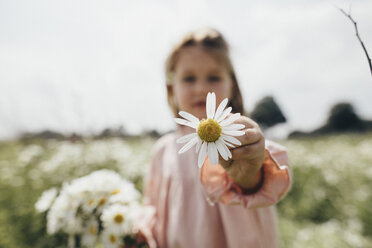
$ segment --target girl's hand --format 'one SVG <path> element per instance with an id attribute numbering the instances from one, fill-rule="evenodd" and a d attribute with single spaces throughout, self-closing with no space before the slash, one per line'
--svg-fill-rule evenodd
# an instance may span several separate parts
<path id="1" fill-rule="evenodd" d="M 219 162 L 224 168 L 230 177 L 244 189 L 248 192 L 256 190 L 260 183 L 262 178 L 261 169 L 265 156 L 265 138 L 257 123 L 250 119 L 244 116 L 242 116 L 234 122 L 240 124 L 245 124 L 245 135 L 235 137 L 241 141 L 242 145 L 231 149 L 232 157 L 230 160 L 226 161 L 221 158 Z"/>

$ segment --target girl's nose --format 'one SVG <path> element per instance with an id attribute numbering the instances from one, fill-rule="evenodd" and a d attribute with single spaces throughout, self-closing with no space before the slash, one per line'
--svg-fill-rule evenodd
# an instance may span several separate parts
<path id="1" fill-rule="evenodd" d="M 198 80 L 195 85 L 195 93 L 199 94 L 204 96 L 205 95 L 208 93 L 208 89 L 207 85 L 208 85 L 206 81 L 202 80 Z"/>

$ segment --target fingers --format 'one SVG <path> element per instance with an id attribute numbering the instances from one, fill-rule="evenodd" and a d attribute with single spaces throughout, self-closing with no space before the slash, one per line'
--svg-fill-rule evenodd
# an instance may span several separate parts
<path id="1" fill-rule="evenodd" d="M 245 145 L 234 148 L 230 150 L 232 157 L 231 159 L 227 160 L 225 160 L 221 157 L 219 157 L 219 163 L 226 169 L 230 167 L 233 163 L 244 160 L 250 161 L 263 160 L 265 156 L 265 141 L 266 140 L 262 139 L 261 140 L 253 144 Z"/>
<path id="2" fill-rule="evenodd" d="M 263 139 L 262 139 L 257 142 L 253 144 L 243 145 L 238 147 L 231 150 L 232 158 L 235 159 L 241 160 L 244 159 L 253 159 L 256 157 L 262 157 L 264 153 L 265 149 L 265 143 Z"/>
<path id="3" fill-rule="evenodd" d="M 245 134 L 241 136 L 236 137 L 242 144 L 242 146 L 256 143 L 263 139 L 264 139 L 264 137 L 262 133 L 259 129 L 254 128 L 250 128 L 245 130 Z"/>
<path id="4" fill-rule="evenodd" d="M 219 163 L 226 169 L 238 160 L 244 160 L 246 159 L 251 160 L 256 158 L 260 158 L 263 156 L 265 148 L 265 141 L 264 136 L 259 127 L 257 123 L 250 119 L 244 116 L 242 116 L 233 123 L 238 124 L 242 124 L 246 127 L 241 131 L 244 131 L 244 135 L 240 136 L 235 136 L 241 143 L 241 145 L 231 149 L 230 150 L 232 157 L 232 159 L 226 161 L 221 157 Z"/>
<path id="5" fill-rule="evenodd" d="M 237 120 L 237 122 L 245 125 L 246 127 L 244 135 L 236 137 L 241 143 L 241 146 L 236 147 L 231 149 L 232 159 L 238 160 L 247 159 L 251 160 L 253 159 L 262 157 L 264 153 L 265 147 L 265 140 L 264 136 L 257 123 L 250 119 L 243 116 Z"/>
<path id="6" fill-rule="evenodd" d="M 240 118 L 235 121 L 234 122 L 234 123 L 239 124 L 244 124 L 246 128 L 251 128 L 258 127 L 257 123 L 255 122 L 251 119 L 247 117 L 243 116 L 240 117 Z"/>
<path id="7" fill-rule="evenodd" d="M 233 123 L 238 124 L 242 124 L 246 127 L 242 131 L 246 132 L 245 133 L 244 135 L 234 137 L 237 138 L 241 143 L 241 145 L 252 144 L 258 142 L 259 140 L 264 138 L 264 137 L 257 123 L 247 117 L 243 116 L 242 116 Z"/>
<path id="8" fill-rule="evenodd" d="M 220 156 L 219 162 L 225 169 L 231 166 L 234 162 L 234 161 L 243 160 L 248 160 L 250 161 L 263 158 L 265 153 L 265 140 L 262 135 L 262 134 L 249 130 L 245 136 L 244 141 L 241 143 L 246 142 L 242 145 L 234 148 L 230 150 L 232 157 L 233 158 L 226 161 L 221 157 Z"/>

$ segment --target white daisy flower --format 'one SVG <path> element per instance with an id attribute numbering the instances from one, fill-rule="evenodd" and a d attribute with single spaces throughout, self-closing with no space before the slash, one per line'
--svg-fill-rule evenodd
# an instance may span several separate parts
<path id="1" fill-rule="evenodd" d="M 130 203 L 139 201 L 141 196 L 138 190 L 137 191 L 133 184 L 125 181 L 123 181 L 120 186 L 111 192 L 110 201 L 110 203 L 115 203 L 130 204 Z"/>
<path id="2" fill-rule="evenodd" d="M 222 101 L 216 111 L 216 98 L 215 93 L 208 93 L 207 98 L 206 105 L 207 119 L 200 120 L 196 117 L 189 113 L 180 110 L 179 115 L 185 119 L 175 118 L 175 122 L 179 124 L 195 128 L 196 132 L 191 134 L 189 134 L 177 139 L 176 143 L 186 143 L 179 151 L 180 154 L 185 152 L 195 145 L 196 145 L 196 152 L 199 152 L 198 163 L 199 168 L 202 166 L 208 154 L 211 165 L 215 165 L 218 164 L 218 153 L 225 161 L 232 157 L 231 153 L 228 147 L 235 147 L 235 145 L 241 145 L 241 142 L 232 136 L 239 136 L 244 135 L 244 131 L 240 131 L 245 127 L 243 124 L 234 124 L 233 122 L 240 117 L 240 113 L 232 114 L 228 117 L 232 109 L 231 107 L 225 108 L 228 102 L 227 97 Z"/>
<path id="3" fill-rule="evenodd" d="M 85 247 L 94 247 L 95 243 L 96 244 L 99 231 L 99 225 L 98 221 L 94 218 L 91 218 L 86 222 L 84 231 L 82 235 L 81 242 L 84 248 Z"/>
<path id="4" fill-rule="evenodd" d="M 35 209 L 36 208 L 38 212 L 44 212 L 48 210 L 50 208 L 54 201 L 58 193 L 57 188 L 52 188 L 43 192 L 41 197 L 38 200 L 35 205 Z"/>
<path id="5" fill-rule="evenodd" d="M 105 209 L 104 210 L 101 216 L 101 220 L 106 231 L 108 229 L 115 232 L 116 233 L 121 235 L 129 233 L 131 233 L 132 224 L 132 220 L 130 214 L 130 208 L 127 206 L 122 205 L 118 204 L 114 204 Z"/>
<path id="6" fill-rule="evenodd" d="M 121 247 L 122 243 L 122 237 L 120 236 L 115 232 L 110 231 L 108 230 L 104 230 L 101 236 L 101 240 L 104 248 L 117 248 Z"/>

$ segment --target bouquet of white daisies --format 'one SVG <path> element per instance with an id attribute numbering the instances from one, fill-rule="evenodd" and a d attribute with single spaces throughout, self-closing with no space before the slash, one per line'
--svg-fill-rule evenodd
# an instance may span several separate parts
<path id="1" fill-rule="evenodd" d="M 108 170 L 98 170 L 86 176 L 76 179 L 69 183 L 64 183 L 59 191 L 55 187 L 44 192 L 35 205 L 38 212 L 46 212 L 47 226 L 47 230 L 48 234 L 54 234 L 58 232 L 63 232 L 69 235 L 68 247 L 94 247 L 100 243 L 105 247 L 120 247 L 133 245 L 136 241 L 135 235 L 137 232 L 135 224 L 143 209 L 139 204 L 140 193 L 137 191 L 132 183 L 122 178 L 115 172 Z M 136 244 L 136 247 L 141 246 L 145 247 L 145 244 Z"/>

